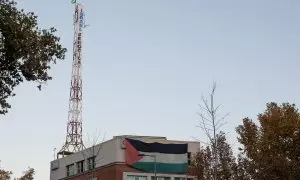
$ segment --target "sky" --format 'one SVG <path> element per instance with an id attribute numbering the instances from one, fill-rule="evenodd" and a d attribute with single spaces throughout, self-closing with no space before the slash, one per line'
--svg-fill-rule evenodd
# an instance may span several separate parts
<path id="1" fill-rule="evenodd" d="M 226 118 L 227 124 L 221 128 L 228 134 L 228 140 L 236 149 L 239 145 L 236 139 L 235 127 L 241 124 L 243 118 L 248 117 L 256 120 L 257 114 L 264 111 L 268 102 L 286 102 L 300 104 L 299 68 L 300 64 L 300 0 L 254 0 L 250 1 L 230 0 L 225 1 L 185 0 L 132 0 L 128 1 L 118 0 L 82 0 L 86 13 L 86 23 L 90 25 L 84 30 L 83 47 L 83 131 L 84 139 L 98 135 L 108 140 L 114 136 L 127 134 L 163 136 L 176 140 L 199 140 L 208 142 L 202 131 L 196 127 L 199 119 L 196 113 L 200 110 L 198 106 L 201 101 L 201 96 L 207 97 L 214 81 L 217 81 L 216 104 L 221 104 L 220 114 L 231 114 Z M 53 160 L 54 148 L 60 149 L 65 141 L 68 112 L 69 94 L 72 60 L 72 43 L 73 33 L 72 16 L 74 8 L 69 1 L 53 0 L 49 1 L 19 0 L 18 7 L 37 13 L 40 27 L 44 28 L 55 27 L 63 45 L 68 49 L 66 59 L 55 64 L 50 72 L 53 78 L 40 92 L 34 83 L 24 83 L 15 90 L 16 96 L 10 99 L 12 107 L 7 115 L 0 117 L 0 166 L 11 170 L 18 176 L 29 166 L 36 169 L 36 179 L 40 180 L 49 179 L 50 161 Z"/>

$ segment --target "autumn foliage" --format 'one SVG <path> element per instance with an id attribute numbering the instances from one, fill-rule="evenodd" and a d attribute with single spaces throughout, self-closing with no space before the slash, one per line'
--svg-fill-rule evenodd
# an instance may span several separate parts
<path id="1" fill-rule="evenodd" d="M 236 131 L 238 135 L 238 142 L 240 143 L 239 154 L 235 157 L 230 146 L 226 141 L 225 134 L 221 132 L 217 137 L 217 150 L 218 154 L 217 159 L 217 179 L 220 180 L 300 180 L 300 115 L 298 110 L 294 104 L 284 103 L 280 105 L 273 103 L 268 103 L 265 111 L 259 115 L 256 121 L 246 118 L 243 119 L 243 123 L 236 128 Z M 197 180 L 212 180 L 212 165 L 215 161 L 211 157 L 211 151 L 210 146 L 200 148 L 200 152 L 194 155 L 194 160 L 191 166 L 193 170 L 190 174 L 197 176 Z"/>
<path id="2" fill-rule="evenodd" d="M 269 179 L 292 180 L 300 179 L 300 115 L 295 105 L 286 103 L 279 106 L 275 103 L 269 103 L 264 113 L 258 115 L 258 119 L 260 126 L 256 125 L 251 119 L 245 118 L 242 125 L 237 128 L 238 138 L 239 142 L 244 146 L 241 149 L 241 161 L 243 164 L 243 168 L 249 177 L 256 179 Z"/>

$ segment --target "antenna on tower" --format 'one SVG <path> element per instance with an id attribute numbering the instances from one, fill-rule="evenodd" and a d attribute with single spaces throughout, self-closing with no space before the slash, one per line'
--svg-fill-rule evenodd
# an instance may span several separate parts
<path id="1" fill-rule="evenodd" d="M 82 138 L 82 77 L 81 73 L 82 65 L 82 37 L 84 25 L 84 16 L 83 5 L 76 2 L 76 0 L 72 0 L 72 3 L 75 4 L 74 25 L 74 32 L 73 55 L 73 60 L 71 81 L 68 116 L 67 129 L 66 141 L 61 149 L 57 154 L 57 158 L 66 156 L 82 150 L 83 150 L 84 146 Z"/>
<path id="2" fill-rule="evenodd" d="M 54 161 L 56 159 L 56 155 L 55 157 L 56 153 L 56 148 L 53 149 L 54 157 Z"/>

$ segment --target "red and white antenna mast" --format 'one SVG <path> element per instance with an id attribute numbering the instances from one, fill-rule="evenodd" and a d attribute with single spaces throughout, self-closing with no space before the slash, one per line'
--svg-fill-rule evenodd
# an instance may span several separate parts
<path id="1" fill-rule="evenodd" d="M 62 156 L 69 155 L 76 152 L 83 150 L 84 146 L 82 138 L 82 76 L 81 72 L 82 68 L 82 37 L 84 25 L 84 16 L 83 5 L 75 3 L 74 27 L 74 32 L 73 55 L 73 60 L 71 82 L 70 93 L 68 118 L 66 139 L 65 143 L 62 148 L 58 153 L 57 156 L 61 155 Z"/>

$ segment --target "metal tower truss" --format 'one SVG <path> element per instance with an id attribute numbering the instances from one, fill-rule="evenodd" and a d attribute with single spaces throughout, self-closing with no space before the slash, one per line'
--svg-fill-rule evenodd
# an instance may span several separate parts
<path id="1" fill-rule="evenodd" d="M 83 5 L 77 3 L 75 7 L 74 24 L 74 33 L 73 56 L 73 60 L 71 82 L 70 93 L 68 118 L 66 139 L 65 143 L 60 151 L 58 152 L 57 157 L 61 156 L 63 157 L 79 151 L 83 150 L 84 146 L 82 138 L 82 77 L 81 73 L 82 65 L 82 36 L 84 25 L 84 14 Z"/>

